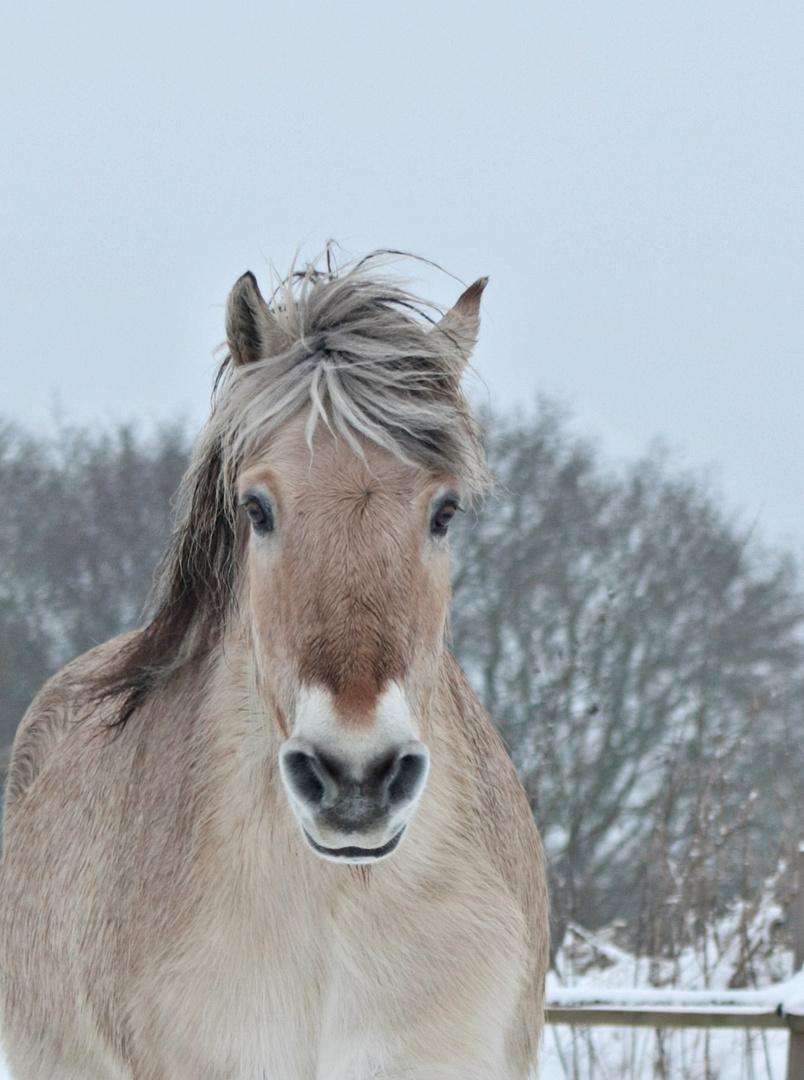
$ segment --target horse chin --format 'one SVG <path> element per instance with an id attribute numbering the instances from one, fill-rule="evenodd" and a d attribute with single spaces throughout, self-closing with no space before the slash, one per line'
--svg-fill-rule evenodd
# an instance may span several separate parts
<path id="1" fill-rule="evenodd" d="M 375 863 L 392 855 L 400 844 L 406 826 L 403 826 L 391 839 L 381 846 L 374 848 L 365 848 L 357 846 L 346 846 L 334 848 L 324 846 L 318 843 L 304 830 L 304 836 L 310 846 L 317 855 L 325 860 L 342 864 L 357 865 L 362 865 Z"/>

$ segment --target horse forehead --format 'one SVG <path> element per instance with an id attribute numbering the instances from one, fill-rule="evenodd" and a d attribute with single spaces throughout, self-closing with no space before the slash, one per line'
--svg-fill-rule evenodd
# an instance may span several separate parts
<path id="1" fill-rule="evenodd" d="M 284 425 L 274 436 L 258 457 L 249 462 L 244 474 L 253 480 L 264 477 L 269 486 L 278 485 L 281 490 L 276 494 L 300 501 L 301 505 L 325 510 L 333 504 L 363 503 L 363 508 L 373 499 L 414 501 L 432 483 L 432 478 L 423 470 L 400 460 L 389 451 L 366 440 L 360 440 L 363 456 L 358 455 L 344 437 L 333 434 L 321 422 L 317 426 L 311 444 L 307 440 L 305 416 L 301 415 Z"/>

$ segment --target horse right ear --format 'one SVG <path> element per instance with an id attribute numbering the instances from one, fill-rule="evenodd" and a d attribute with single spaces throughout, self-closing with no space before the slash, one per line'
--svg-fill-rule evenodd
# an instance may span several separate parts
<path id="1" fill-rule="evenodd" d="M 241 366 L 266 357 L 283 350 L 279 340 L 281 336 L 274 317 L 259 290 L 255 276 L 251 272 L 247 272 L 236 281 L 227 299 L 225 317 L 227 343 L 234 366 Z"/>

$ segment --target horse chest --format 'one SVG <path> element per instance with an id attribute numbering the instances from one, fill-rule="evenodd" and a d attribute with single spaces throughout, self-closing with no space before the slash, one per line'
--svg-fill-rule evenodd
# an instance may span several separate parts
<path id="1" fill-rule="evenodd" d="M 436 1076 L 453 1077 L 453 1072 L 432 1072 L 434 1047 L 459 1069 L 454 1076 L 471 1077 L 475 1062 L 483 1061 L 483 1076 L 505 1076 L 494 1063 L 503 1058 L 502 1035 L 509 1023 L 519 985 L 516 935 L 500 933 L 499 913 L 484 914 L 454 883 L 423 895 L 415 889 L 394 889 L 350 869 L 350 887 L 347 891 L 300 881 L 294 897 L 280 887 L 259 906 L 227 904 L 204 926 L 204 939 L 188 951 L 188 962 L 175 984 L 163 978 L 155 982 L 165 990 L 159 1012 L 168 1016 L 172 1038 L 179 1026 L 186 1031 L 182 1049 L 167 1070 L 172 1077 L 220 1076 L 232 1080 L 366 1080 L 396 1076 L 402 1067 L 413 1078 Z"/>

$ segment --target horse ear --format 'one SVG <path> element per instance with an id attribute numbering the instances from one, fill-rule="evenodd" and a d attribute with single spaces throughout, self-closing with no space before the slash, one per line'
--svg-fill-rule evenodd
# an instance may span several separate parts
<path id="1" fill-rule="evenodd" d="M 464 362 L 467 362 L 476 344 L 479 331 L 479 311 L 482 294 L 488 282 L 488 277 L 482 277 L 466 289 L 455 304 L 441 319 L 433 330 L 446 334 L 457 348 Z"/>
<path id="2" fill-rule="evenodd" d="M 282 351 L 281 336 L 274 317 L 259 290 L 255 276 L 250 272 L 246 272 L 236 282 L 230 293 L 226 303 L 225 318 L 227 341 L 233 364 L 241 366 L 266 357 L 277 351 Z"/>

